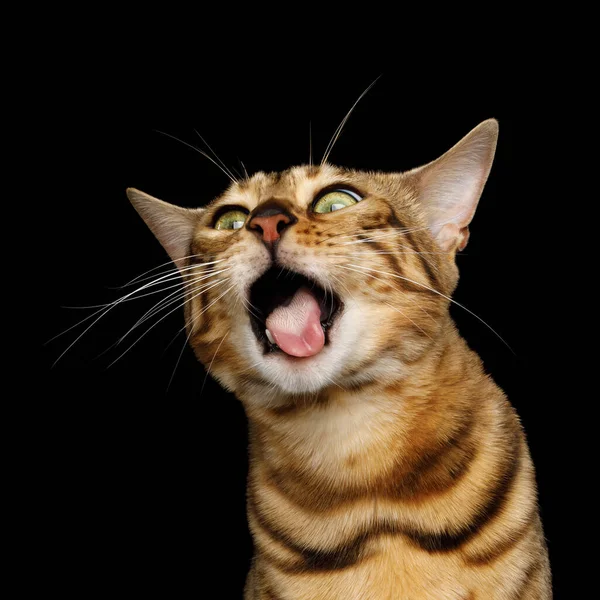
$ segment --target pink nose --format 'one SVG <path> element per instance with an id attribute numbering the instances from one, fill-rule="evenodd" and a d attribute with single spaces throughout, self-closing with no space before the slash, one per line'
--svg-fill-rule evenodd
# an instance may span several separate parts
<path id="1" fill-rule="evenodd" d="M 252 218 L 248 225 L 249 229 L 256 231 L 263 241 L 269 243 L 273 242 L 280 238 L 281 232 L 291 223 L 291 219 L 286 215 L 282 213 L 278 213 L 270 216 L 256 216 Z"/>

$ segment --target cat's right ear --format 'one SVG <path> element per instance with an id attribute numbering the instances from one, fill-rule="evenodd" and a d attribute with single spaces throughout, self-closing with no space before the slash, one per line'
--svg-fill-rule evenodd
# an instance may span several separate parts
<path id="1" fill-rule="evenodd" d="M 133 188 L 128 188 L 126 192 L 129 199 L 135 209 L 167 252 L 172 261 L 181 269 L 185 264 L 183 259 L 190 254 L 190 247 L 193 236 L 203 209 L 189 209 L 176 206 L 165 202 Z"/>

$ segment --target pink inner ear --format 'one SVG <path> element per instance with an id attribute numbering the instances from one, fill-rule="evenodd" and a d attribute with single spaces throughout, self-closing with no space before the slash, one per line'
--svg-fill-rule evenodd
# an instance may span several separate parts
<path id="1" fill-rule="evenodd" d="M 455 251 L 462 251 L 466 246 L 468 242 L 470 233 L 468 226 L 460 227 L 454 223 L 446 223 L 440 230 L 435 238 L 438 245 L 444 250 L 450 252 Z"/>

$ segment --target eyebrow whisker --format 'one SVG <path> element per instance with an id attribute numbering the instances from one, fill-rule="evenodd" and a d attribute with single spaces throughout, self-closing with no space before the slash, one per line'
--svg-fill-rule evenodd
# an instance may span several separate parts
<path id="1" fill-rule="evenodd" d="M 215 165 L 230 179 L 232 183 L 238 183 L 238 181 L 228 170 L 224 168 L 208 154 L 202 150 L 195 146 L 184 141 L 177 137 L 165 132 L 158 130 L 154 130 L 157 132 L 183 144 L 199 153 L 203 156 L 209 160 Z"/>
<path id="2" fill-rule="evenodd" d="M 326 149 L 323 157 L 321 161 L 321 166 L 326 163 L 326 162 L 346 123 L 356 107 L 360 101 L 371 89 L 377 82 L 380 79 L 381 75 L 380 75 L 366 88 L 352 106 L 334 133 Z"/>

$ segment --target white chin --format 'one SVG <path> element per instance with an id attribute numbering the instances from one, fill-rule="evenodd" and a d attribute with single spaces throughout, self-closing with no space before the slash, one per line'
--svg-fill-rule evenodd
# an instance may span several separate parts
<path id="1" fill-rule="evenodd" d="M 286 394 L 298 394 L 315 393 L 331 384 L 337 374 L 335 367 L 332 363 L 332 356 L 335 352 L 332 343 L 322 349 L 319 353 L 311 357 L 301 358 L 292 357 L 280 351 L 266 354 L 262 363 L 258 367 L 263 377 Z"/>
<path id="2" fill-rule="evenodd" d="M 317 354 L 311 357 L 301 358 L 290 356 L 281 351 L 263 354 L 263 349 L 248 326 L 247 338 L 252 348 L 251 354 L 255 365 L 261 376 L 273 385 L 274 389 L 286 394 L 299 395 L 315 393 L 325 388 L 338 384 L 338 378 L 351 359 L 352 349 L 356 347 L 361 334 L 355 324 L 359 322 L 354 310 L 346 305 L 346 309 L 336 320 L 328 332 L 329 343 Z"/>

